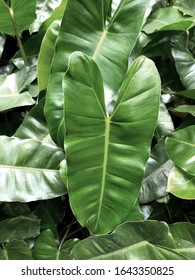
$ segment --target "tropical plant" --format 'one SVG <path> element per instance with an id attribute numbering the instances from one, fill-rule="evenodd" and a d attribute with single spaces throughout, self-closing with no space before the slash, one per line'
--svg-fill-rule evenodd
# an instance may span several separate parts
<path id="1" fill-rule="evenodd" d="M 180 260 L 195 259 L 194 249 L 195 245 L 195 167 L 195 123 L 194 119 L 195 79 L 194 47 L 195 35 L 195 1 L 187 0 L 172 1 L 158 0 L 54 0 L 40 1 L 14 0 L 8 1 L 0 0 L 0 113 L 0 245 L 0 259 L 37 259 L 41 260 L 68 259 L 171 259 Z"/>

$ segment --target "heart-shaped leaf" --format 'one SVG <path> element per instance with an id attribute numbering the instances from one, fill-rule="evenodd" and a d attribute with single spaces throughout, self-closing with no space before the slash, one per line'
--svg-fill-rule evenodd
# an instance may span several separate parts
<path id="1" fill-rule="evenodd" d="M 136 202 L 139 192 L 146 162 L 149 156 L 150 146 L 157 120 L 159 106 L 160 82 L 158 73 L 152 61 L 144 57 L 138 58 L 132 65 L 128 72 L 120 89 L 117 102 L 113 111 L 109 117 L 105 108 L 103 83 L 101 75 L 96 63 L 92 59 L 80 52 L 75 52 L 70 56 L 69 65 L 69 69 L 65 75 L 63 84 L 64 90 L 64 115 L 66 131 L 65 132 L 65 148 L 67 163 L 67 181 L 69 193 L 70 203 L 75 214 L 80 223 L 94 233 L 101 234 L 113 230 L 127 215 Z M 147 103 L 148 106 L 142 111 L 142 106 Z"/>

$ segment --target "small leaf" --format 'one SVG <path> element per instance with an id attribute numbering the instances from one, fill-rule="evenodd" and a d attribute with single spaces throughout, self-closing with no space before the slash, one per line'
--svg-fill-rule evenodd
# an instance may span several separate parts
<path id="1" fill-rule="evenodd" d="M 169 110 L 174 112 L 189 113 L 194 116 L 195 116 L 195 105 L 182 105 L 178 106 L 175 108 L 170 107 Z"/>
<path id="2" fill-rule="evenodd" d="M 32 260 L 32 254 L 30 249 L 26 242 L 25 242 L 22 240 L 15 240 L 10 242 L 9 242 L 4 245 L 3 248 L 4 249 L 0 248 L 0 260 Z"/>
<path id="3" fill-rule="evenodd" d="M 169 157 L 175 164 L 186 172 L 194 176 L 195 174 L 195 125 L 193 125 L 176 131 L 170 134 L 168 138 L 166 140 L 166 149 Z"/>
<path id="4" fill-rule="evenodd" d="M 181 169 L 177 167 L 174 167 L 171 172 L 169 176 L 167 188 L 167 191 L 178 197 L 182 199 L 195 199 L 195 176 L 193 176 L 187 173 Z"/>

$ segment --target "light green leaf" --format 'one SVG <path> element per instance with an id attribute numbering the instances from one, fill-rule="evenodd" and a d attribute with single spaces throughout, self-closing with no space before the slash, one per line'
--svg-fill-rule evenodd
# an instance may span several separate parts
<path id="1" fill-rule="evenodd" d="M 166 149 L 169 157 L 175 164 L 186 172 L 192 175 L 195 175 L 195 125 L 193 125 L 176 131 L 169 135 L 169 136 L 166 140 Z"/>
<path id="2" fill-rule="evenodd" d="M 30 249 L 26 242 L 25 242 L 22 240 L 15 240 L 10 242 L 9 242 L 4 245 L 3 248 L 4 249 L 0 248 L 0 260 L 32 260 L 32 254 Z"/>
<path id="3" fill-rule="evenodd" d="M 147 203 L 160 198 L 166 195 L 167 182 L 169 174 L 173 166 L 173 162 L 169 159 L 166 153 L 165 148 L 164 140 L 161 140 L 152 150 L 150 157 L 147 162 L 145 173 L 142 183 L 142 186 L 139 198 L 139 202 L 142 204 Z"/>
<path id="4" fill-rule="evenodd" d="M 26 0 L 10 0 L 10 6 L 8 6 L 4 0 L 0 0 L 0 31 L 10 35 L 15 35 L 15 31 L 13 25 L 12 26 L 11 16 L 9 16 L 13 13 L 18 30 L 20 34 L 26 29 L 28 29 L 31 23 L 32 23 L 35 18 L 35 8 L 36 0 L 30 0 L 32 1 Z"/>
<path id="5" fill-rule="evenodd" d="M 189 98 L 195 100 L 195 89 L 190 89 L 192 90 L 185 90 L 177 92 L 170 91 L 168 92 L 167 93 L 175 95 Z"/>
<path id="6" fill-rule="evenodd" d="M 57 147 L 45 144 L 38 141 L 27 139 L 28 140 L 23 140 L 15 138 L 10 138 L 2 135 L 0 138 L 0 183 L 1 181 L 0 190 L 0 201 L 4 201 L 11 202 L 16 201 L 25 202 L 46 199 L 57 197 L 66 193 L 66 188 L 61 180 L 59 172 L 59 165 L 64 157 L 64 153 Z"/>
<path id="7" fill-rule="evenodd" d="M 53 57 L 55 52 L 55 46 L 57 37 L 59 33 L 60 23 L 59 21 L 54 21 L 50 26 L 47 31 L 43 39 L 39 55 L 38 64 L 38 81 L 39 91 L 45 90 L 47 87 L 49 79 L 52 61 L 53 61 Z"/>
<path id="8" fill-rule="evenodd" d="M 143 29 L 145 32 L 149 34 L 160 31 L 170 31 L 174 30 L 185 31 L 194 26 L 194 18 L 193 18 L 189 16 L 184 17 L 182 13 L 179 11 L 177 7 L 172 6 L 172 7 L 163 8 L 159 9 L 153 13 L 151 15 L 147 20 L 147 21 Z"/>
<path id="9" fill-rule="evenodd" d="M 70 0 L 67 4 L 61 26 L 60 32 L 57 41 L 47 92 L 46 100 L 45 113 L 50 133 L 53 139 L 63 146 L 63 138 L 61 133 L 59 132 L 63 123 L 63 101 L 62 80 L 64 73 L 67 69 L 68 65 L 68 58 L 71 53 L 75 51 L 82 51 L 93 58 L 99 66 L 103 76 L 105 91 L 106 104 L 108 104 L 114 95 L 118 91 L 127 69 L 128 63 L 128 58 L 134 47 L 143 24 L 145 20 L 145 12 L 148 6 L 149 0 L 121 0 L 119 5 L 114 15 L 110 19 L 107 16 L 110 10 L 111 0 L 94 0 L 90 1 L 80 0 Z"/>
<path id="10" fill-rule="evenodd" d="M 42 232 L 41 233 L 36 240 L 35 243 L 33 250 L 33 255 L 34 259 L 39 260 L 64 260 L 67 255 L 67 251 L 69 247 L 74 247 L 73 246 L 77 243 L 78 243 L 78 240 L 75 240 L 69 241 L 69 246 L 66 244 L 58 246 L 58 245 L 51 231 L 49 229 Z M 71 246 L 70 246 L 70 242 L 71 242 Z"/>
<path id="11" fill-rule="evenodd" d="M 182 199 L 195 199 L 195 177 L 187 173 L 178 167 L 174 167 L 171 172 L 169 176 L 167 188 L 167 191 L 178 197 Z"/>
<path id="12" fill-rule="evenodd" d="M 35 21 L 31 24 L 30 29 L 30 33 L 37 32 L 44 21 L 49 18 L 55 9 L 61 4 L 62 0 L 37 0 L 36 3 L 36 17 Z"/>
<path id="13" fill-rule="evenodd" d="M 21 106 L 32 105 L 36 102 L 34 100 L 31 96 L 28 91 L 27 91 L 29 87 L 31 82 L 36 78 L 36 69 L 34 68 L 24 67 L 22 70 L 7 76 L 8 77 L 0 77 L 0 111 L 4 111 L 12 108 Z"/>
<path id="14" fill-rule="evenodd" d="M 162 222 L 152 221 L 144 221 L 142 222 L 128 222 L 121 225 L 110 235 L 99 236 L 93 236 L 86 239 L 76 244 L 68 256 L 72 259 L 81 260 L 184 260 L 188 258 L 174 251 L 169 247 L 175 247 L 174 241 L 170 235 L 169 229 L 166 223 Z"/>
<path id="15" fill-rule="evenodd" d="M 37 236 L 39 234 L 40 226 L 40 222 L 35 215 L 27 215 L 25 216 L 19 216 L 12 218 L 6 219 L 0 222 L 0 242 L 8 242 L 14 240 L 21 239 L 25 239 Z"/>
<path id="16" fill-rule="evenodd" d="M 187 89 L 195 89 L 195 59 L 186 46 L 187 44 L 187 39 L 186 34 L 180 34 L 182 35 L 173 36 L 172 39 L 172 53 L 175 63 L 177 71 L 183 84 L 186 88 Z"/>
<path id="17" fill-rule="evenodd" d="M 65 103 L 64 106 L 64 114 L 66 130 L 65 135 L 65 150 L 67 157 L 67 175 L 70 203 L 74 213 L 81 224 L 87 227 L 91 232 L 99 234 L 105 233 L 114 229 L 127 215 L 136 202 L 140 189 L 143 174 L 146 162 L 149 156 L 150 146 L 157 120 L 159 105 L 160 82 L 158 73 L 152 61 L 144 57 L 138 58 L 132 65 L 128 72 L 120 89 L 117 102 L 113 111 L 109 117 L 105 109 L 103 83 L 100 72 L 94 60 L 80 52 L 74 52 L 70 57 L 69 64 L 69 68 L 64 78 L 63 86 Z M 147 104 L 143 111 L 142 108 L 143 104 Z"/>
<path id="18" fill-rule="evenodd" d="M 193 16 L 195 15 L 195 2 L 192 0 L 179 0 L 179 4 L 178 9 L 184 13 L 185 14 Z"/>

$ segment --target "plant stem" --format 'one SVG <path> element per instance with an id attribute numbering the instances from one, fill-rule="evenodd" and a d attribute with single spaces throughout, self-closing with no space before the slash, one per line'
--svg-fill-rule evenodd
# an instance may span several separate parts
<path id="1" fill-rule="evenodd" d="M 19 33 L 15 19 L 14 13 L 12 9 L 13 8 L 9 8 L 10 15 L 12 23 L 15 33 L 18 44 L 21 54 L 22 57 L 26 66 L 28 66 L 28 63 L 26 55 L 21 41 Z"/>

